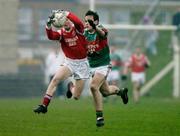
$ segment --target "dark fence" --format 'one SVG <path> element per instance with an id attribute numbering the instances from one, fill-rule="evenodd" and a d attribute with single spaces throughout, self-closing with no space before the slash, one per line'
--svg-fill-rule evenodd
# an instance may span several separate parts
<path id="1" fill-rule="evenodd" d="M 1 75 L 0 78 L 0 97 L 33 97 L 42 96 L 43 91 L 44 92 L 46 85 L 45 87 L 44 80 L 44 72 L 40 65 L 25 65 L 19 67 L 19 71 L 17 74 L 13 75 Z"/>

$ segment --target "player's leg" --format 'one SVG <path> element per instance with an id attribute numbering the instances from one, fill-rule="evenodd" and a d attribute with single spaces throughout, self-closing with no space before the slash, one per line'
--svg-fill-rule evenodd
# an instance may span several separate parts
<path id="1" fill-rule="evenodd" d="M 66 97 L 69 99 L 72 97 L 73 93 L 71 90 L 74 88 L 74 85 L 72 81 L 69 81 L 67 85 Z"/>
<path id="2" fill-rule="evenodd" d="M 47 88 L 45 96 L 43 97 L 42 104 L 40 105 L 35 109 L 34 110 L 35 113 L 45 113 L 47 112 L 47 108 L 55 91 L 56 91 L 56 86 L 57 88 L 58 83 L 68 78 L 71 74 L 71 72 L 67 66 L 61 66 L 58 70 L 48 86 L 48 88 Z"/>
<path id="3" fill-rule="evenodd" d="M 72 81 L 69 82 L 67 86 L 67 90 L 66 95 L 68 99 L 72 97 L 77 100 L 79 99 L 84 88 L 85 82 L 87 80 L 81 79 L 76 79 L 74 85 Z"/>
<path id="4" fill-rule="evenodd" d="M 94 88 L 98 87 L 97 89 L 101 92 L 103 96 L 107 96 L 109 95 L 116 94 L 119 89 L 118 87 L 113 85 L 109 86 L 108 81 L 108 79 L 113 78 L 111 77 L 112 75 L 111 66 L 107 65 L 108 66 L 102 66 L 96 69 L 95 70 L 95 74 L 93 78 L 93 79 L 97 78 L 96 80 L 98 81 L 97 79 L 99 79 L 99 81 L 98 85 L 100 86 L 96 86 L 94 85 L 96 85 L 96 81 L 95 81 L 93 86 L 92 87 L 94 86 L 95 87 Z"/>
<path id="5" fill-rule="evenodd" d="M 120 90 L 119 89 L 117 86 L 113 85 L 109 85 L 107 81 L 105 80 L 100 88 L 100 91 L 104 97 L 111 95 L 118 94 L 116 93 Z"/>
<path id="6" fill-rule="evenodd" d="M 99 89 L 100 89 L 100 91 L 104 97 L 111 95 L 115 95 L 114 94 L 121 96 L 122 99 L 124 104 L 127 104 L 128 102 L 128 94 L 127 96 L 128 89 L 126 88 L 118 89 L 120 88 L 114 85 L 109 85 L 107 81 L 106 80 L 106 79 L 108 76 L 111 70 L 111 67 L 109 66 L 102 66 L 104 67 L 100 67 L 99 70 L 98 68 L 96 72 L 101 73 L 103 75 L 104 81 L 103 83 L 102 81 L 102 84 Z M 117 73 L 114 75 L 118 74 L 119 76 L 119 73 L 114 72 Z"/>
<path id="7" fill-rule="evenodd" d="M 124 104 L 127 104 L 128 102 L 128 96 L 127 92 L 128 94 L 128 89 L 127 88 L 123 88 L 119 89 L 117 86 L 113 85 L 109 85 L 107 81 L 105 81 L 104 83 L 103 81 L 102 87 L 101 85 L 100 90 L 104 97 L 111 95 L 115 95 L 113 94 L 120 96 L 121 96 L 122 99 Z"/>
<path id="8" fill-rule="evenodd" d="M 73 74 L 71 73 L 70 69 L 66 66 L 61 66 L 56 73 L 49 85 L 47 89 L 46 94 L 53 96 L 53 95 L 55 91 L 55 89 L 60 82 L 66 79 Z"/>
<path id="9" fill-rule="evenodd" d="M 138 73 L 132 72 L 131 75 L 131 81 L 133 86 L 133 90 L 132 95 L 133 95 L 133 99 L 135 103 L 139 101 L 139 93 L 138 93 L 140 88 L 139 87 L 140 73 Z"/>
<path id="10" fill-rule="evenodd" d="M 74 86 L 71 91 L 72 91 L 73 97 L 74 99 L 78 100 L 79 99 L 84 88 L 85 80 L 79 79 L 81 80 L 75 80 Z"/>
<path id="11" fill-rule="evenodd" d="M 131 75 L 133 76 L 132 80 L 133 84 L 133 96 L 134 102 L 137 102 L 135 103 L 139 102 L 140 97 L 140 93 L 142 85 L 145 83 L 145 73 L 143 72 L 139 73 L 138 73 Z"/>
<path id="12" fill-rule="evenodd" d="M 99 90 L 100 87 L 105 80 L 105 76 L 99 73 L 95 73 L 92 79 L 90 84 L 90 88 L 92 93 L 95 107 L 96 113 L 96 124 L 99 128 L 100 127 L 104 125 L 103 108 L 103 99 L 101 94 Z"/>
<path id="13" fill-rule="evenodd" d="M 72 67 L 71 65 L 74 75 L 75 82 L 74 85 L 71 81 L 68 83 L 68 87 L 67 87 L 68 89 L 66 94 L 67 98 L 71 98 L 73 96 L 75 100 L 79 99 L 80 96 L 84 88 L 85 83 L 87 78 L 88 80 L 90 76 L 90 74 L 88 62 L 87 60 L 80 60 L 76 62 L 73 62 L 74 65 L 73 66 L 71 62 Z"/>
<path id="14" fill-rule="evenodd" d="M 135 81 L 133 81 L 133 99 L 136 104 L 139 100 L 140 94 L 140 87 L 139 82 Z"/>

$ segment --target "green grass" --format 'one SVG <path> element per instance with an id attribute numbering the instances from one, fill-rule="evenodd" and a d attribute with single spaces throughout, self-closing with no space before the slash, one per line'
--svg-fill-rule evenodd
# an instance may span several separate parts
<path id="1" fill-rule="evenodd" d="M 40 101 L 42 99 L 0 99 L 0 136 L 121 136 L 170 136 L 180 136 L 180 100 L 166 99 L 157 99 L 150 97 L 142 97 L 140 104 L 135 104 L 130 100 L 129 105 L 123 105 L 121 101 L 117 100 L 113 102 L 110 98 L 110 101 L 104 104 L 105 126 L 102 128 L 97 129 L 95 125 L 95 114 L 93 105 L 92 98 L 85 99 L 81 99 L 78 101 L 64 99 L 66 100 L 53 99 L 49 107 L 49 110 L 47 114 L 43 115 L 34 114 L 32 110 Z"/>
<path id="2" fill-rule="evenodd" d="M 41 98 L 37 99 L 0 99 L 0 136 L 180 136 L 180 100 L 172 99 L 172 70 L 159 82 L 152 88 L 147 97 L 143 96 L 139 104 L 134 104 L 131 100 L 127 105 L 123 105 L 121 101 L 117 100 L 115 102 L 111 99 L 106 103 L 104 105 L 105 127 L 97 129 L 95 125 L 95 115 L 92 98 L 82 99 L 78 101 L 72 100 L 65 100 L 53 99 L 50 105 L 48 113 L 44 115 L 38 115 L 33 113 L 32 110 L 41 100 Z M 147 72 L 147 80 L 151 79 L 155 74 L 159 71 L 172 59 L 172 55 L 169 50 L 168 46 L 170 38 L 170 33 L 165 33 L 160 35 L 160 39 L 157 46 L 158 50 L 158 56 L 150 56 L 152 64 L 151 68 Z M 131 85 L 129 80 L 128 88 L 130 89 L 129 93 L 131 97 Z"/>

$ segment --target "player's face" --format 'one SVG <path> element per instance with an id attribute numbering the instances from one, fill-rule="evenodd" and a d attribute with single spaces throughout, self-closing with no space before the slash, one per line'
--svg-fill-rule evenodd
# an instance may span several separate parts
<path id="1" fill-rule="evenodd" d="M 142 52 L 140 48 L 136 48 L 136 51 L 135 51 L 137 55 L 140 55 Z"/>
<path id="2" fill-rule="evenodd" d="M 90 20 L 94 21 L 94 20 L 93 16 L 87 15 L 89 16 L 85 16 L 84 22 L 86 22 L 84 24 L 86 29 L 90 31 L 91 29 L 92 31 L 92 28 L 88 22 L 88 20 Z"/>

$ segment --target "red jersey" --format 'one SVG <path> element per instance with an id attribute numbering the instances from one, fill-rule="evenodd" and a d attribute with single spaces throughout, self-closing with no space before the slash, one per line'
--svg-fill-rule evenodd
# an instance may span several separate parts
<path id="1" fill-rule="evenodd" d="M 69 31 L 67 31 L 63 28 L 57 31 L 53 31 L 52 29 L 48 29 L 46 26 L 46 31 L 47 35 L 50 40 L 59 40 L 60 43 L 65 56 L 68 58 L 73 59 L 82 59 L 87 57 L 86 40 L 83 34 L 84 30 L 84 26 L 82 22 L 77 16 L 70 12 L 69 13 L 67 17 L 67 18 L 72 21 L 74 25 L 73 25 L 71 30 Z"/>
<path id="2" fill-rule="evenodd" d="M 147 59 L 145 55 L 143 54 L 142 54 L 138 56 L 135 54 L 133 54 L 128 61 L 127 66 L 131 68 L 132 72 L 141 73 L 139 72 L 144 72 L 145 70 L 145 64 L 147 63 Z"/>

